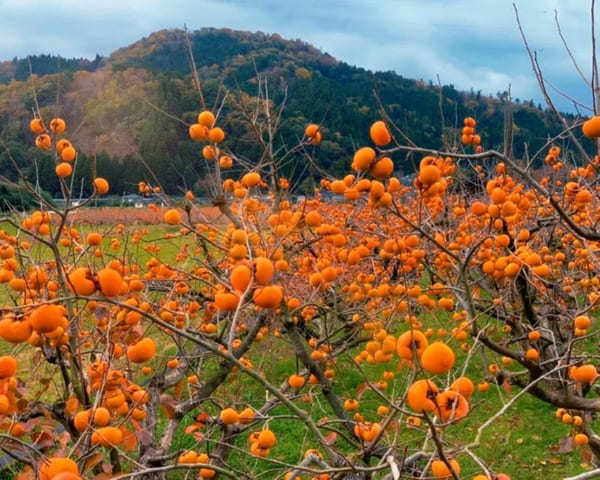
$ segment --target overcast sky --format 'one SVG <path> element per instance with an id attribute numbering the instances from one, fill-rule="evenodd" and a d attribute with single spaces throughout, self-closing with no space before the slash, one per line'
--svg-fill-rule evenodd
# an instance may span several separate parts
<path id="1" fill-rule="evenodd" d="M 280 34 L 287 38 L 299 38 L 348 63 L 374 70 L 393 70 L 408 78 L 434 79 L 438 73 L 444 84 L 454 84 L 457 88 L 495 94 L 511 85 L 514 98 L 541 100 L 517 29 L 511 0 L 153 0 L 0 0 L 0 60 L 31 54 L 50 53 L 71 57 L 92 57 L 97 53 L 105 55 L 159 29 L 181 27 L 185 24 L 191 29 L 209 26 Z M 575 72 L 556 32 L 553 12 L 557 9 L 562 28 L 574 54 L 586 74 L 590 72 L 590 0 L 516 0 L 531 47 L 538 52 L 540 61 L 550 81 L 558 88 L 567 92 L 586 105 L 590 103 L 589 90 Z"/>

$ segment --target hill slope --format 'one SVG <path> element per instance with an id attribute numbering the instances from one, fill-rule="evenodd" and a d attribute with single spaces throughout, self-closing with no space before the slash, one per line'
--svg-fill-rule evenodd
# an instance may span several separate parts
<path id="1" fill-rule="evenodd" d="M 48 56 L 32 57 L 31 66 L 35 77 L 29 78 L 29 61 L 16 59 L 0 63 L 0 133 L 9 143 L 16 159 L 33 175 L 30 157 L 37 156 L 42 186 L 51 193 L 59 191 L 51 161 L 31 147 L 33 139 L 26 129 L 34 103 L 31 84 L 35 83 L 39 105 L 46 116 L 61 114 L 69 123 L 69 137 L 82 152 L 74 184 L 89 176 L 93 157 L 97 173 L 108 177 L 114 193 L 133 192 L 138 181 L 149 177 L 138 156 L 165 180 L 164 188 L 171 194 L 193 186 L 200 190 L 205 167 L 199 156 L 199 148 L 188 140 L 186 127 L 162 115 L 149 105 L 148 101 L 173 115 L 191 122 L 200 108 L 198 97 L 192 86 L 183 30 L 162 30 L 116 51 L 107 58 L 96 57 L 93 61 L 81 59 L 60 59 Z M 311 120 L 324 125 L 324 140 L 316 153 L 321 166 L 334 174 L 344 172 L 355 147 L 367 141 L 368 125 L 378 117 L 373 90 L 374 82 L 393 120 L 418 144 L 435 148 L 440 147 L 442 135 L 438 87 L 419 81 L 407 79 L 393 72 L 373 73 L 341 62 L 300 40 L 286 40 L 277 35 L 208 28 L 190 33 L 190 40 L 207 101 L 211 106 L 221 87 L 255 96 L 257 89 L 257 72 L 268 79 L 270 91 L 277 102 L 287 88 L 284 135 L 301 136 L 304 125 Z M 444 125 L 453 127 L 465 115 L 476 116 L 485 147 L 498 147 L 502 142 L 503 105 L 501 100 L 476 93 L 459 92 L 453 86 L 443 86 Z M 544 144 L 549 135 L 559 132 L 559 126 L 548 113 L 528 102 L 514 104 L 514 140 L 516 152 L 522 152 L 526 141 L 531 153 Z M 5 154 L 0 152 L 0 173 L 14 177 Z M 287 173 L 301 180 L 306 174 L 302 168 L 293 168 Z M 409 171 L 411 166 L 397 159 L 397 169 Z M 225 118 L 231 133 L 235 132 L 235 121 Z M 454 128 L 447 128 L 446 134 L 455 133 Z M 231 142 L 238 141 L 232 133 Z"/>

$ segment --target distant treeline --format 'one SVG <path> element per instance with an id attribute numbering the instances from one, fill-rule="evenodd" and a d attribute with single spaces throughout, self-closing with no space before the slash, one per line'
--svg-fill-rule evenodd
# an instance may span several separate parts
<path id="1" fill-rule="evenodd" d="M 368 143 L 368 128 L 373 121 L 380 118 L 374 87 L 393 122 L 416 144 L 432 148 L 441 148 L 443 139 L 457 138 L 464 116 L 474 116 L 478 122 L 477 130 L 485 148 L 502 148 L 504 137 L 504 109 L 507 102 L 506 91 L 490 97 L 479 92 L 460 92 L 450 84 L 440 88 L 432 83 L 405 78 L 393 72 L 372 72 L 340 62 L 299 40 L 284 40 L 280 36 L 212 29 L 204 29 L 191 34 L 192 47 L 205 95 L 210 105 L 226 87 L 232 100 L 225 107 L 220 123 L 227 133 L 226 147 L 250 160 L 259 158 L 260 148 L 248 141 L 248 133 L 234 104 L 241 93 L 255 97 L 257 90 L 256 72 L 267 77 L 271 96 L 276 104 L 287 97 L 283 126 L 276 139 L 277 146 L 294 143 L 301 137 L 306 124 L 313 121 L 322 125 L 323 141 L 313 152 L 320 167 L 334 175 L 345 174 L 356 147 Z M 156 173 L 167 193 L 180 194 L 188 188 L 202 194 L 207 165 L 201 156 L 201 146 L 190 141 L 185 127 L 144 104 L 124 88 L 111 88 L 109 95 L 84 104 L 75 121 L 96 135 L 109 135 L 120 117 L 128 120 L 120 126 L 135 143 L 137 152 L 125 156 L 100 154 L 89 157 L 82 152 L 73 179 L 75 192 L 89 193 L 92 171 L 107 178 L 113 194 L 134 193 L 140 180 L 154 181 L 147 167 Z M 110 72 L 114 76 L 126 71 L 130 76 L 125 85 L 137 81 L 152 93 L 149 99 L 163 110 L 191 123 L 201 108 L 190 77 L 183 32 L 165 29 L 115 53 L 107 59 L 97 56 L 94 60 L 61 58 L 45 55 L 31 57 L 32 71 L 40 75 L 81 70 Z M 31 147 L 34 138 L 26 131 L 26 117 L 16 122 L 10 112 L 0 108 L 0 133 L 10 145 L 13 156 L 31 180 L 38 178 L 42 187 L 54 197 L 59 193 L 53 162 L 48 155 Z M 550 137 L 559 133 L 562 127 L 553 114 L 530 101 L 514 100 L 510 103 L 513 111 L 513 144 L 516 157 L 537 151 Z M 301 191 L 310 191 L 317 179 L 303 156 L 299 155 L 286 165 L 284 173 Z M 40 102 L 53 103 L 57 81 L 39 79 Z M 13 79 L 24 80 L 30 72 L 27 59 L 13 59 Z M 412 172 L 414 166 L 404 155 L 394 156 L 397 175 Z M 15 173 L 4 151 L 0 153 L 0 174 L 15 179 Z M 65 76 L 60 84 L 66 95 L 72 86 L 72 74 Z M 24 95 L 27 108 L 31 111 L 32 98 Z M 104 122 L 90 123 L 102 114 Z M 233 169 L 231 174 L 234 178 L 239 172 Z"/>

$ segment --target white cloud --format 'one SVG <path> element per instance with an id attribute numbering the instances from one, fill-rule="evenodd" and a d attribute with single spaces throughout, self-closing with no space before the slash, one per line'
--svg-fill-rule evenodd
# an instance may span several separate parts
<path id="1" fill-rule="evenodd" d="M 192 29 L 209 26 L 278 33 L 289 38 L 300 38 L 349 63 L 375 70 L 394 70 L 406 77 L 432 79 L 438 74 L 444 83 L 453 83 L 457 88 L 481 90 L 485 93 L 495 93 L 511 84 L 514 96 L 522 98 L 539 97 L 534 78 L 517 29 L 511 0 L 305 0 L 301 2 L 290 0 L 107 0 L 94 3 L 80 0 L 0 0 L 0 29 L 4 34 L 0 46 L 0 58 L 7 59 L 32 53 L 59 53 L 65 56 L 92 56 L 97 52 L 105 55 L 158 29 L 180 27 L 185 23 Z M 590 69 L 589 0 L 517 0 L 522 22 L 532 48 L 538 51 L 541 64 L 551 81 L 559 86 L 576 86 L 575 96 L 586 97 L 581 81 L 577 87 L 576 75 L 563 49 L 554 24 L 554 10 L 558 9 L 562 27 L 575 56 L 587 73 Z"/>

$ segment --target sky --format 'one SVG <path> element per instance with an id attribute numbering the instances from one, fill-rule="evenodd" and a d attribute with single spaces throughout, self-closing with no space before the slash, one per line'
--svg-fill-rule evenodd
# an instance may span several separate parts
<path id="1" fill-rule="evenodd" d="M 438 74 L 443 84 L 451 84 L 462 90 L 473 90 L 488 94 L 504 91 L 510 85 L 513 98 L 542 100 L 516 24 L 512 0 L 154 0 L 18 0 L 0 0 L 0 61 L 33 54 L 50 53 L 70 57 L 93 57 L 97 54 L 106 55 L 160 29 L 181 27 L 185 24 L 192 30 L 204 27 L 219 27 L 279 34 L 286 38 L 301 39 L 347 63 L 377 71 L 393 70 L 405 77 L 436 81 Z M 592 101 L 589 89 L 577 73 L 558 36 L 554 16 L 557 11 L 563 33 L 577 62 L 588 77 L 591 69 L 590 0 L 515 0 L 531 48 L 536 51 L 548 82 L 588 107 Z M 550 88 L 561 108 L 573 110 L 572 103 Z"/>

